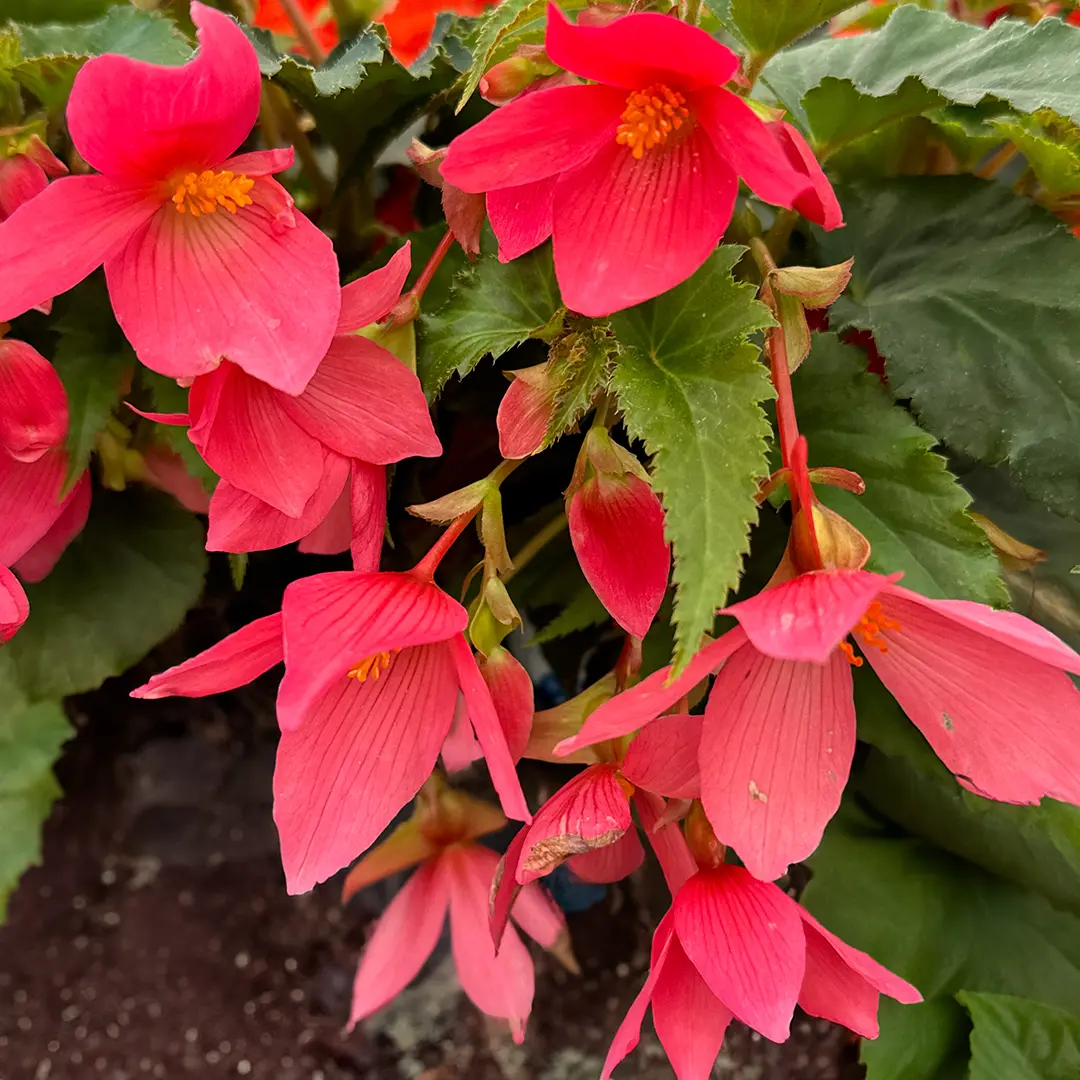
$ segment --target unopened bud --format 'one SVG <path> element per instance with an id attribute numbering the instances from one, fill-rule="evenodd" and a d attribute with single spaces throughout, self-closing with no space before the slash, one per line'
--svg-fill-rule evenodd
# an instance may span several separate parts
<path id="1" fill-rule="evenodd" d="M 537 64 L 528 56 L 513 56 L 494 65 L 479 81 L 479 91 L 482 97 L 492 105 L 501 106 L 513 100 L 541 74 Z"/>

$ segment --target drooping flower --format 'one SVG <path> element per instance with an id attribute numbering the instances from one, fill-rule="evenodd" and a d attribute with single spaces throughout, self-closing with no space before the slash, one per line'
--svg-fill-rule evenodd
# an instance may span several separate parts
<path id="1" fill-rule="evenodd" d="M 1080 673 L 1080 657 L 1053 635 L 1020 615 L 965 601 L 929 599 L 894 584 L 892 579 L 856 569 L 808 572 L 726 609 L 741 625 L 705 647 L 669 685 L 670 669 L 662 669 L 596 710 L 579 733 L 560 744 L 559 753 L 624 734 L 650 722 L 712 672 L 718 672 L 707 705 L 700 749 L 702 800 L 719 840 L 733 847 L 754 875 L 770 880 L 813 851 L 838 805 L 854 752 L 855 728 L 851 667 L 866 660 L 962 785 L 987 798 L 1031 804 L 1044 795 L 1080 804 L 1080 694 L 1065 672 Z M 858 657 L 845 637 L 850 633 L 863 654 Z"/>
<path id="2" fill-rule="evenodd" d="M 304 388 L 327 349 L 337 321 L 340 298 L 336 260 L 330 239 L 293 208 L 292 198 L 271 176 L 292 164 L 291 149 L 234 155 L 256 121 L 260 99 L 260 75 L 255 50 L 234 19 L 194 1 L 190 12 L 199 32 L 200 51 L 183 67 L 159 66 L 111 54 L 90 59 L 77 75 L 66 112 L 73 144 L 98 173 L 57 179 L 0 225 L 0 320 L 7 320 L 74 286 L 103 262 L 115 316 L 143 363 L 166 376 L 188 378 L 215 370 L 222 357 L 287 394 L 298 394 Z"/>
<path id="3" fill-rule="evenodd" d="M 275 815 L 289 892 L 304 892 L 333 874 L 372 844 L 398 811 L 414 796 L 433 769 L 461 695 L 506 814 L 525 821 L 530 819 L 495 705 L 463 634 L 468 613 L 419 569 L 404 573 L 336 572 L 294 581 L 286 590 L 281 614 L 261 619 L 193 658 L 155 677 L 132 693 L 135 697 L 202 696 L 242 685 L 285 659 L 285 674 L 278 693 L 278 721 L 282 730 L 274 781 Z"/>
<path id="4" fill-rule="evenodd" d="M 656 1031 L 679 1080 L 708 1080 L 727 1027 L 733 1015 L 774 1042 L 785 1041 L 796 1002 L 805 1012 L 843 1025 L 866 1038 L 878 1037 L 878 998 L 883 993 L 905 1004 L 922 1001 L 919 991 L 868 956 L 832 934 L 776 885 L 759 881 L 741 867 L 724 864 L 698 872 L 677 891 L 672 909 L 663 919 L 654 934 L 649 976 L 613 1040 L 602 1074 L 604 1080 L 637 1043 L 644 1014 L 651 1005 Z"/>
<path id="5" fill-rule="evenodd" d="M 328 554 L 352 548 L 357 569 L 376 569 L 385 526 L 385 465 L 410 456 L 437 456 L 441 451 L 419 380 L 413 372 L 384 347 L 355 332 L 384 318 L 398 299 L 411 263 L 408 243 L 383 267 L 343 288 L 339 323 L 329 348 L 304 391 L 295 396 L 274 389 L 225 359 L 214 372 L 195 378 L 190 391 L 188 415 L 145 414 L 166 423 L 190 423 L 188 437 L 221 479 L 210 502 L 209 550 L 242 551 L 267 550 L 308 537 L 307 550 Z"/>
<path id="6" fill-rule="evenodd" d="M 512 380 L 501 401 L 497 414 L 500 453 L 507 459 L 520 459 L 531 455 L 542 449 L 555 408 L 555 387 L 548 375 L 548 364 L 545 362 L 528 368 L 505 372 Z"/>
<path id="7" fill-rule="evenodd" d="M 594 85 L 560 86 L 524 95 L 496 111 L 452 142 L 442 170 L 445 179 L 466 191 L 487 193 L 488 217 L 500 242 L 500 260 L 509 261 L 553 236 L 555 270 L 566 305 L 588 316 L 603 316 L 656 296 L 688 278 L 712 252 L 729 223 L 740 178 L 763 200 L 790 208 L 812 185 L 805 169 L 793 169 L 785 150 L 747 103 L 723 87 L 738 69 L 738 57 L 704 31 L 665 14 L 638 12 L 602 26 L 571 25 L 554 5 L 549 5 L 545 49 L 551 62 L 592 81 Z"/>
<path id="8" fill-rule="evenodd" d="M 356 973 L 348 1028 L 379 1010 L 412 981 L 437 943 L 449 907 L 452 950 L 462 988 L 473 1003 L 486 1014 L 507 1019 L 515 1041 L 521 1043 L 532 1002 L 534 976 L 531 957 L 515 930 L 509 928 L 497 955 L 488 928 L 488 899 L 499 856 L 474 840 L 505 825 L 505 817 L 494 808 L 448 788 L 433 776 L 418 796 L 416 813 L 369 853 L 351 870 L 343 891 L 343 899 L 391 873 L 420 865 L 378 920 Z M 523 930 L 576 971 L 562 913 L 535 883 L 519 893 L 511 916 Z"/>
<path id="9" fill-rule="evenodd" d="M 604 429 L 595 426 L 587 433 L 567 496 L 567 514 L 572 545 L 584 575 L 606 609 L 626 632 L 643 639 L 661 604 L 666 589 L 671 559 L 670 546 L 666 540 L 664 512 L 645 471 L 632 455 L 614 442 Z"/>

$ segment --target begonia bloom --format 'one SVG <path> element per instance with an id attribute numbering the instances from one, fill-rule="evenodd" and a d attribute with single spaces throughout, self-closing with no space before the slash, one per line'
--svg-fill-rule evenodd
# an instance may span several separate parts
<path id="1" fill-rule="evenodd" d="M 738 57 L 703 30 L 663 13 L 633 13 L 604 26 L 571 25 L 555 5 L 549 5 L 545 49 L 551 62 L 593 83 L 589 85 L 560 86 L 526 94 L 498 110 L 452 141 L 441 171 L 446 180 L 468 192 L 487 192 L 488 217 L 500 242 L 500 260 L 511 260 L 552 236 L 556 274 L 566 306 L 587 316 L 604 316 L 665 292 L 690 276 L 712 253 L 730 221 L 740 177 L 764 201 L 790 208 L 812 185 L 804 170 L 793 168 L 783 147 L 748 104 L 723 86 L 737 73 Z"/>
<path id="2" fill-rule="evenodd" d="M 548 376 L 549 365 L 545 362 L 529 368 L 506 372 L 512 380 L 499 405 L 496 419 L 499 436 L 499 450 L 504 458 L 518 459 L 530 456 L 543 448 L 554 412 L 557 388 Z"/>
<path id="3" fill-rule="evenodd" d="M 194 1 L 190 12 L 199 32 L 199 52 L 183 67 L 160 66 L 112 54 L 89 59 L 76 78 L 67 109 L 68 128 L 76 148 L 97 173 L 57 179 L 0 224 L 0 320 L 10 319 L 75 285 L 103 262 L 115 316 L 143 364 L 169 377 L 188 378 L 215 370 L 222 357 L 289 395 L 302 391 L 327 350 L 337 321 L 339 298 L 337 264 L 330 239 L 294 209 L 291 197 L 271 176 L 292 164 L 292 150 L 273 150 L 235 155 L 257 119 L 262 88 L 255 50 L 234 19 Z"/>
<path id="4" fill-rule="evenodd" d="M 736 1017 L 774 1042 L 785 1041 L 796 1002 L 808 1013 L 843 1025 L 865 1038 L 878 1037 L 877 1006 L 882 993 L 906 1004 L 921 1001 L 919 991 L 865 954 L 847 945 L 827 930 L 777 886 L 757 880 L 742 867 L 723 865 L 694 874 L 678 891 L 671 909 L 654 934 L 649 976 L 615 1036 L 601 1075 L 604 1080 L 637 1044 L 644 1015 L 651 1005 L 656 1031 L 679 1080 L 708 1080 L 730 1019 Z"/>
<path id="5" fill-rule="evenodd" d="M 718 672 L 707 705 L 700 748 L 702 801 L 719 841 L 732 846 L 755 876 L 771 880 L 814 850 L 839 803 L 855 749 L 855 726 L 851 666 L 866 659 L 960 784 L 983 796 L 1012 803 L 1033 803 L 1045 796 L 1080 804 L 1080 694 L 1065 672 L 1080 673 L 1080 657 L 1053 635 L 1020 615 L 965 601 L 929 599 L 895 584 L 891 578 L 863 571 L 832 570 L 804 574 L 727 609 L 741 625 L 703 648 L 674 681 L 669 668 L 660 670 L 594 711 L 578 734 L 559 744 L 559 753 L 620 736 L 649 723 L 710 673 Z M 844 639 L 850 632 L 864 654 L 859 658 Z"/>

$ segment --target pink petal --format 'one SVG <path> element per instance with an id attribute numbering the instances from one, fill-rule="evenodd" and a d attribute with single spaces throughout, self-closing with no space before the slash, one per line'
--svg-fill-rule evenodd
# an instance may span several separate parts
<path id="1" fill-rule="evenodd" d="M 4 221 L 20 206 L 44 190 L 48 185 L 48 179 L 41 167 L 28 156 L 20 154 L 14 156 L 0 159 L 0 222 Z"/>
<path id="2" fill-rule="evenodd" d="M 521 886 L 512 909 L 512 917 L 519 927 L 545 949 L 551 949 L 568 933 L 565 917 L 547 892 L 538 883 L 532 882 Z"/>
<path id="3" fill-rule="evenodd" d="M 489 221 L 499 243 L 498 256 L 500 262 L 506 263 L 537 247 L 550 237 L 552 232 L 552 214 L 556 177 L 552 176 L 532 183 L 489 191 L 486 196 L 486 207 Z"/>
<path id="4" fill-rule="evenodd" d="M 494 947 L 498 949 L 505 931 L 512 907 L 523 886 L 517 880 L 517 869 L 524 851 L 530 830 L 526 827 L 519 830 L 509 844 L 493 878 L 491 893 L 489 899 L 489 928 Z"/>
<path id="5" fill-rule="evenodd" d="M 117 251 L 153 216 L 162 203 L 143 189 L 120 183 L 98 174 L 63 178 L 52 183 L 29 203 L 24 204 L 0 225 L 0 321 L 7 321 L 72 288 Z"/>
<path id="6" fill-rule="evenodd" d="M 69 414 L 66 392 L 57 372 L 49 362 L 31 346 L 17 339 L 0 339 L 0 447 L 17 460 L 27 462 L 36 460 L 48 450 L 63 443 L 68 430 Z"/>
<path id="7" fill-rule="evenodd" d="M 9 641 L 24 623 L 29 613 L 29 603 L 19 581 L 9 569 L 0 564 L 0 645 Z"/>
<path id="8" fill-rule="evenodd" d="M 672 935 L 671 944 L 652 994 L 652 1006 L 654 1026 L 678 1080 L 709 1080 L 732 1014 L 712 993 L 684 952 L 677 935 Z"/>
<path id="9" fill-rule="evenodd" d="M 700 748 L 702 800 L 719 841 L 735 848 L 746 867 L 757 878 L 772 881 L 817 848 L 827 823 L 838 809 L 855 750 L 856 734 L 850 663 L 837 649 L 825 665 L 773 660 L 748 645 L 734 654 L 718 675 L 707 706 Z"/>
<path id="10" fill-rule="evenodd" d="M 170 173 L 218 166 L 242 143 L 258 119 L 261 83 L 256 51 L 233 18 L 195 2 L 190 11 L 198 31 L 200 47 L 195 57 L 182 67 L 162 66 L 111 54 L 90 59 L 77 74 L 67 109 L 68 128 L 79 152 L 99 172 L 142 182 L 170 179 Z"/>
<path id="11" fill-rule="evenodd" d="M 463 251 L 470 256 L 478 255 L 480 250 L 480 238 L 486 215 L 485 197 L 481 194 L 468 193 L 450 184 L 444 184 L 442 190 L 441 203 L 446 222 Z"/>
<path id="12" fill-rule="evenodd" d="M 989 798 L 1016 803 L 1036 803 L 1042 795 L 1080 804 L 1080 694 L 1061 668 L 1039 661 L 1000 640 L 1000 633 L 993 638 L 954 617 L 952 612 L 893 593 L 882 599 L 884 614 L 900 623 L 902 629 L 882 631 L 887 652 L 868 646 L 862 651 L 880 678 L 938 755 L 965 786 Z"/>
<path id="13" fill-rule="evenodd" d="M 106 259 L 106 275 L 115 315 L 143 364 L 173 379 L 211 372 L 223 355 L 255 377 L 288 394 L 300 394 L 325 355 L 336 327 L 340 302 L 337 262 L 331 241 L 303 215 L 293 211 L 291 196 L 273 179 L 259 178 L 249 193 L 254 203 L 231 214 L 223 210 L 193 218 L 168 202 L 136 232 L 122 250 Z"/>
<path id="14" fill-rule="evenodd" d="M 622 773 L 633 784 L 669 798 L 692 799 L 700 796 L 699 748 L 702 734 L 703 717 L 678 713 L 659 718 L 640 731 L 631 742 L 622 764 Z"/>
<path id="15" fill-rule="evenodd" d="M 672 916 L 670 912 L 661 921 L 654 934 L 652 943 L 650 969 L 646 980 L 617 1031 L 607 1054 L 601 1074 L 601 1080 L 608 1080 L 616 1066 L 639 1044 L 640 1030 L 657 984 L 660 978 L 675 937 Z"/>
<path id="16" fill-rule="evenodd" d="M 601 317 L 659 295 L 690 277 L 714 250 L 730 220 L 737 189 L 735 174 L 717 153 L 703 129 L 694 126 L 684 138 L 635 158 L 628 147 L 618 145 L 613 137 L 585 163 L 562 174 L 556 187 L 553 216 L 553 241 L 556 274 L 565 304 L 572 310 L 588 316 Z"/>
<path id="17" fill-rule="evenodd" d="M 571 497 L 567 509 L 571 541 L 583 573 L 605 608 L 622 628 L 639 639 L 645 636 L 662 602 L 670 570 L 671 552 L 664 536 L 665 518 L 658 497 L 647 482 L 632 474 L 617 476 L 600 473 L 587 480 Z"/>
<path id="18" fill-rule="evenodd" d="M 249 152 L 233 156 L 223 163 L 221 168 L 229 170 L 236 174 L 244 174 L 250 177 L 266 176 L 285 171 L 293 165 L 295 155 L 292 146 Z"/>
<path id="19" fill-rule="evenodd" d="M 449 880 L 440 859 L 422 865 L 396 894 L 378 921 L 365 949 L 355 977 L 348 1029 L 386 1005 L 416 977 L 438 942 L 449 902 Z"/>
<path id="20" fill-rule="evenodd" d="M 294 581 L 286 588 L 283 601 L 286 671 L 278 696 L 278 721 L 284 731 L 300 727 L 308 710 L 359 662 L 380 652 L 450 640 L 466 627 L 467 611 L 436 586 L 405 573 L 331 572 Z"/>
<path id="21" fill-rule="evenodd" d="M 181 506 L 196 514 L 208 514 L 210 505 L 210 497 L 201 481 L 189 473 L 183 458 L 169 447 L 159 444 L 153 444 L 144 451 L 142 481 L 173 496 Z"/>
<path id="22" fill-rule="evenodd" d="M 533 380 L 515 373 L 515 377 L 504 394 L 497 412 L 497 426 L 499 434 L 499 449 L 503 457 L 513 459 L 528 457 L 540 449 L 544 442 L 554 409 L 554 398 L 543 379 Z"/>
<path id="23" fill-rule="evenodd" d="M 293 518 L 222 479 L 217 485 L 210 501 L 209 524 L 206 547 L 208 551 L 249 552 L 275 549 L 297 541 L 308 535 L 325 519 L 346 489 L 350 468 L 349 461 L 328 451 L 324 459 L 322 474 L 319 484 L 299 515 Z"/>
<path id="24" fill-rule="evenodd" d="M 473 732 L 465 706 L 463 697 L 459 695 L 450 729 L 441 751 L 443 767 L 448 774 L 456 773 L 483 757 L 483 752 Z"/>
<path id="25" fill-rule="evenodd" d="M 449 651 L 441 644 L 402 648 L 379 678 L 360 681 L 342 677 L 327 689 L 299 730 L 284 730 L 279 744 L 274 781 L 274 818 L 278 828 L 288 892 L 302 894 L 338 871 L 367 849 L 430 775 L 451 722 L 457 690 Z"/>
<path id="26" fill-rule="evenodd" d="M 387 464 L 412 456 L 432 457 L 440 455 L 442 449 L 433 427 L 423 390 L 415 373 L 390 352 L 369 339 L 354 335 L 337 336 L 302 394 L 295 397 L 282 396 L 284 410 L 292 420 L 325 445 L 343 455 L 378 464 Z"/>
<path id="27" fill-rule="evenodd" d="M 866 1038 L 877 1038 L 879 1033 L 877 1017 L 879 993 L 884 993 L 905 1004 L 911 1004 L 923 1000 L 917 989 L 876 962 L 867 954 L 851 947 L 827 930 L 804 909 L 799 909 L 803 919 L 807 950 L 806 971 L 799 997 L 799 1005 L 808 1013 L 840 1024 Z"/>
<path id="28" fill-rule="evenodd" d="M 490 693 L 512 759 L 515 763 L 520 760 L 529 741 L 534 711 L 534 698 L 532 680 L 528 672 L 509 651 L 501 647 L 495 647 L 488 658 L 477 657 L 477 665 Z"/>
<path id="29" fill-rule="evenodd" d="M 794 200 L 794 208 L 806 218 L 829 230 L 843 226 L 843 214 L 833 189 L 813 152 L 800 132 L 792 125 L 782 121 L 768 125 L 769 129 L 779 141 L 791 166 L 810 180 L 811 188 Z"/>
<path id="30" fill-rule="evenodd" d="M 30 551 L 60 517 L 64 507 L 59 495 L 68 470 L 67 454 L 60 450 L 52 450 L 33 462 L 21 463 L 0 452 L 0 565 L 10 567 Z"/>
<path id="31" fill-rule="evenodd" d="M 798 906 L 777 886 L 756 880 L 746 869 L 727 865 L 700 872 L 688 881 L 677 895 L 673 908 L 675 927 L 682 947 L 714 995 L 742 1021 L 776 1043 L 787 1039 L 791 1018 L 803 978 L 805 963 L 805 941 Z"/>
<path id="32" fill-rule="evenodd" d="M 320 442 L 292 420 L 283 406 L 288 397 L 226 361 L 215 371 L 194 381 L 189 401 L 193 423 L 188 435 L 210 467 L 225 481 L 293 518 L 300 515 L 320 484 L 327 456 Z"/>
<path id="33" fill-rule="evenodd" d="M 191 424 L 191 416 L 187 413 L 164 413 L 141 410 L 129 402 L 124 402 L 128 409 L 140 416 L 155 422 L 171 426 L 179 426 L 186 427 Z"/>
<path id="34" fill-rule="evenodd" d="M 411 242 L 407 241 L 389 260 L 384 266 L 344 286 L 341 291 L 341 305 L 335 334 L 340 335 L 361 329 L 383 319 L 397 303 L 411 268 Z"/>
<path id="35" fill-rule="evenodd" d="M 724 609 L 724 613 L 736 616 L 757 651 L 779 660 L 792 660 L 825 663 L 838 645 L 857 623 L 872 601 L 893 578 L 858 570 L 828 570 L 801 574 L 784 583 Z"/>
<path id="36" fill-rule="evenodd" d="M 627 877 L 643 864 L 645 853 L 636 830 L 631 827 L 618 839 L 612 843 L 583 853 L 570 856 L 567 860 L 567 865 L 576 876 L 585 882 L 603 884 L 619 881 Z"/>
<path id="37" fill-rule="evenodd" d="M 933 611 L 956 623 L 961 633 L 968 630 L 974 631 L 1039 661 L 1075 674 L 1080 674 L 1080 658 L 1075 651 L 1048 630 L 1022 615 L 1012 611 L 996 610 L 982 604 L 960 600 L 944 600 L 928 598 L 899 586 L 891 585 L 884 591 L 887 595 L 882 597 L 883 609 L 888 613 L 893 603 L 893 596 Z"/>
<path id="38" fill-rule="evenodd" d="M 663 798 L 639 788 L 632 797 L 643 829 L 661 867 L 669 890 L 673 896 L 677 895 L 685 882 L 696 873 L 698 868 L 681 829 L 676 823 L 670 823 L 658 828 L 665 812 L 666 808 Z"/>
<path id="39" fill-rule="evenodd" d="M 34 583 L 41 581 L 51 572 L 68 546 L 82 531 L 87 521 L 91 503 L 91 485 L 89 472 L 85 471 L 61 505 L 60 513 L 48 530 L 27 552 L 16 561 L 13 567 L 24 581 Z"/>
<path id="40" fill-rule="evenodd" d="M 630 90 L 641 89 L 654 82 L 669 83 L 673 88 L 687 90 L 705 86 L 720 86 L 731 79 L 738 68 L 738 56 L 706 32 L 670 16 L 656 13 L 640 13 L 619 18 L 604 26 L 573 25 L 552 2 L 549 7 L 545 49 L 552 62 L 584 78 Z"/>
<path id="41" fill-rule="evenodd" d="M 499 860 L 495 853 L 476 844 L 451 846 L 442 857 L 450 880 L 450 913 L 452 949 L 459 979 L 466 994 L 477 1008 L 488 1015 L 508 1019 L 516 1042 L 520 1043 L 531 1008 L 534 989 L 534 972 L 531 957 L 515 930 L 508 928 L 497 954 L 488 928 L 488 898 L 494 873 Z"/>
<path id="42" fill-rule="evenodd" d="M 624 93 L 604 86 L 565 86 L 527 95 L 494 112 L 453 140 L 440 167 L 444 180 L 467 192 L 479 193 L 502 188 L 515 188 L 549 178 L 586 161 L 609 143 L 613 144 L 625 101 Z"/>
<path id="43" fill-rule="evenodd" d="M 802 195 L 814 191 L 811 181 L 804 171 L 796 171 L 789 162 L 787 153 L 762 119 L 739 97 L 724 88 L 709 88 L 694 95 L 691 105 L 694 114 L 708 134 L 720 156 L 760 199 L 774 205 L 792 208 Z"/>
<path id="44" fill-rule="evenodd" d="M 499 715 L 467 641 L 462 634 L 458 633 L 450 637 L 449 644 L 468 715 L 475 734 L 481 746 L 493 785 L 499 797 L 502 808 L 507 817 L 528 822 L 531 818 L 520 784 L 515 765 Z"/>
<path id="45" fill-rule="evenodd" d="M 701 681 L 712 673 L 738 648 L 746 642 L 746 636 L 741 628 L 735 628 L 699 650 L 679 676 L 669 683 L 672 668 L 668 667 L 652 673 L 634 687 L 619 694 L 603 704 L 588 717 L 578 734 L 560 742 L 554 749 L 559 756 L 565 756 L 574 751 L 607 739 L 617 738 L 635 731 L 662 715 Z"/>
<path id="46" fill-rule="evenodd" d="M 387 498 L 386 467 L 353 460 L 351 491 L 352 536 L 350 547 L 354 569 L 361 571 L 375 571 L 379 567 L 384 539 L 386 534 Z"/>
<path id="47" fill-rule="evenodd" d="M 304 536 L 298 543 L 298 550 L 304 554 L 337 555 L 349 550 L 352 534 L 352 526 L 350 505 L 351 501 L 349 489 L 343 485 L 341 492 L 327 514 L 315 528 Z"/>
<path id="48" fill-rule="evenodd" d="M 615 842 L 633 825 L 627 793 L 621 784 L 615 765 L 595 765 L 582 771 L 548 799 L 534 817 L 515 876 L 520 884 L 545 875 L 570 855 L 584 853 Z"/>
<path id="49" fill-rule="evenodd" d="M 255 620 L 192 658 L 151 677 L 149 681 L 131 692 L 131 697 L 153 699 L 173 696 L 202 697 L 231 690 L 249 683 L 283 660 L 281 617 L 280 612 Z"/>

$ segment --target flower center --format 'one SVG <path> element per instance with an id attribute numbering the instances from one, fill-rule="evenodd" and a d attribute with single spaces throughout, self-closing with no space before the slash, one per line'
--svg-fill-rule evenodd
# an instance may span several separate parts
<path id="1" fill-rule="evenodd" d="M 360 682 L 365 682 L 369 678 L 373 681 L 377 681 L 382 673 L 387 669 L 391 661 L 391 651 L 382 651 L 366 658 L 352 668 L 347 673 L 347 677 L 355 679 Z M 399 652 L 399 648 L 392 651 Z"/>
<path id="2" fill-rule="evenodd" d="M 616 143 L 629 147 L 634 157 L 640 159 L 645 151 L 665 144 L 670 134 L 681 127 L 689 112 L 685 105 L 685 96 L 660 82 L 643 89 L 630 93 L 617 130 Z"/>
<path id="3" fill-rule="evenodd" d="M 200 173 L 189 172 L 177 185 L 171 200 L 179 213 L 189 212 L 193 217 L 216 212 L 219 206 L 234 214 L 241 208 L 253 203 L 248 193 L 254 185 L 254 181 L 243 174 L 237 175 L 228 169 L 217 172 L 205 170 Z"/>
<path id="4" fill-rule="evenodd" d="M 860 636 L 863 648 L 868 645 L 876 648 L 883 653 L 888 653 L 888 643 L 881 635 L 881 630 L 900 630 L 901 624 L 885 614 L 879 601 L 875 600 L 869 606 L 851 632 Z M 852 645 L 846 641 L 840 643 L 840 648 L 852 665 L 856 667 L 862 666 L 863 660 L 855 655 Z"/>

